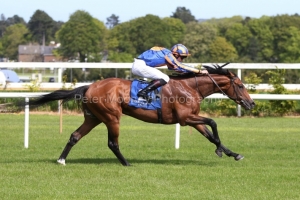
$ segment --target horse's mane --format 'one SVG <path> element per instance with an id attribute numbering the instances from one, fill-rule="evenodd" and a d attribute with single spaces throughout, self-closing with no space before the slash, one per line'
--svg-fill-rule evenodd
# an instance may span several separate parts
<path id="1" fill-rule="evenodd" d="M 204 67 L 209 73 L 210 74 L 226 75 L 229 75 L 230 74 L 229 70 L 223 68 L 225 65 L 220 66 L 216 64 L 215 65 L 209 66 L 204 65 L 201 67 Z"/>
<path id="2" fill-rule="evenodd" d="M 216 64 L 215 64 L 211 66 L 204 65 L 201 67 L 204 67 L 208 72 L 210 74 L 224 75 L 226 76 L 230 75 L 230 71 L 226 69 L 222 68 L 224 67 L 228 64 L 230 63 L 227 63 L 225 64 L 221 66 L 220 66 Z M 186 73 L 188 74 L 178 75 L 170 75 L 171 78 L 186 78 L 195 77 L 195 74 L 193 73 Z M 236 75 L 234 72 L 233 74 L 236 76 Z M 198 75 L 201 76 L 201 75 L 202 74 Z"/>

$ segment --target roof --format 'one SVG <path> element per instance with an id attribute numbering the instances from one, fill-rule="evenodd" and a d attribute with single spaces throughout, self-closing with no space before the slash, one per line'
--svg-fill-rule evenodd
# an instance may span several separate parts
<path id="1" fill-rule="evenodd" d="M 48 46 L 34 45 L 19 45 L 18 50 L 19 55 L 22 54 L 30 55 L 35 54 L 52 55 L 52 50 L 56 47 L 52 46 Z"/>

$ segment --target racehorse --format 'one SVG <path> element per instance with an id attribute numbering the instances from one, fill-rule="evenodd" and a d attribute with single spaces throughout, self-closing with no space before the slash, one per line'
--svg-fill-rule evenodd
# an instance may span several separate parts
<path id="1" fill-rule="evenodd" d="M 162 87 L 160 93 L 161 105 L 161 109 L 153 110 L 143 109 L 129 106 L 131 85 L 133 81 L 117 78 L 109 78 L 95 82 L 89 85 L 79 87 L 72 90 L 59 90 L 41 96 L 36 99 L 30 101 L 29 106 L 38 106 L 51 101 L 58 100 L 68 101 L 74 99 L 80 101 L 84 115 L 84 123 L 72 133 L 69 140 L 57 161 L 59 163 L 65 165 L 65 161 L 71 149 L 79 140 L 90 132 L 93 128 L 102 123 L 106 125 L 108 132 L 108 146 L 118 159 L 122 165 L 126 166 L 130 165 L 120 151 L 118 138 L 120 131 L 120 121 L 122 114 L 124 114 L 149 123 L 173 124 L 178 123 L 182 126 L 190 126 L 196 129 L 212 143 L 216 145 L 215 153 L 221 158 L 223 152 L 229 157 L 233 157 L 237 161 L 244 158 L 241 154 L 235 153 L 230 150 L 223 145 L 219 137 L 216 122 L 212 119 L 205 117 L 199 115 L 201 102 L 206 97 L 214 93 L 222 93 L 248 111 L 256 105 L 252 100 L 242 82 L 235 73 L 223 68 L 226 64 L 221 66 L 217 65 L 209 66 L 203 66 L 208 70 L 209 74 L 188 74 L 180 76 L 170 76 L 170 80 L 168 84 Z M 209 131 L 208 125 L 211 129 Z"/>

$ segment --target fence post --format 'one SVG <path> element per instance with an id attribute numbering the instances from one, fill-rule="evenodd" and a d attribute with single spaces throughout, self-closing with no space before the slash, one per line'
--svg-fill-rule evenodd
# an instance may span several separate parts
<path id="1" fill-rule="evenodd" d="M 180 124 L 178 123 L 176 124 L 175 137 L 175 148 L 178 149 L 179 149 L 180 137 Z"/>
<path id="2" fill-rule="evenodd" d="M 241 117 L 241 105 L 237 105 L 237 113 L 238 117 Z M 241 69 L 239 69 L 241 68 L 237 69 L 237 74 L 240 79 L 242 79 L 241 76 Z"/>
<path id="3" fill-rule="evenodd" d="M 58 68 L 58 81 L 57 79 L 58 83 L 62 83 L 62 68 L 60 68 L 62 67 Z"/>
<path id="4" fill-rule="evenodd" d="M 64 100 L 59 100 L 61 101 L 57 101 L 59 102 L 59 106 L 60 120 L 60 133 L 62 133 L 62 123 L 63 123 L 62 119 L 63 115 L 62 116 L 63 112 L 63 103 L 62 105 L 63 101 Z"/>
<path id="5" fill-rule="evenodd" d="M 24 133 L 24 147 L 27 148 L 28 148 L 29 144 L 29 97 L 26 97 L 25 100 L 25 118 Z"/>

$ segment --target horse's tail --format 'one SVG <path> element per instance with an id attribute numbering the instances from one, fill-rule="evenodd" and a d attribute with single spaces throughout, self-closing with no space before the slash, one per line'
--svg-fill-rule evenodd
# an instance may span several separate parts
<path id="1" fill-rule="evenodd" d="M 81 100 L 84 96 L 86 92 L 89 87 L 89 85 L 85 85 L 85 86 L 78 87 L 72 90 L 57 90 L 51 93 L 43 95 L 35 99 L 29 101 L 29 106 L 32 106 L 37 107 L 46 103 L 57 100 L 63 100 L 63 103 L 73 99 L 74 100 Z"/>

